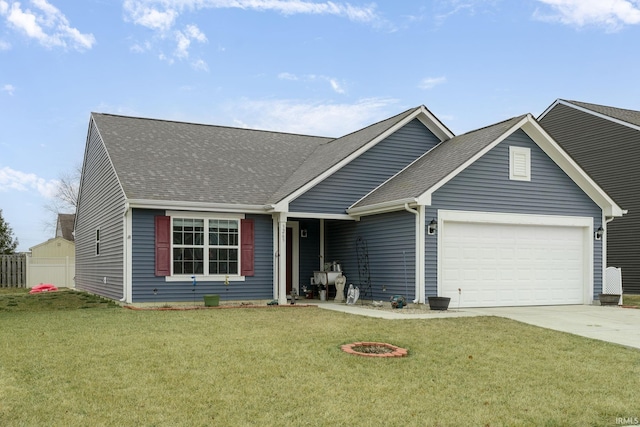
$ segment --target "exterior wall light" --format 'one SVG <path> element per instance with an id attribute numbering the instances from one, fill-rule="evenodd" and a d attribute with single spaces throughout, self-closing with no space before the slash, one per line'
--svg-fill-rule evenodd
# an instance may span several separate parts
<path id="1" fill-rule="evenodd" d="M 601 225 L 596 231 L 594 234 L 595 238 L 595 240 L 601 240 L 602 237 L 604 233 L 604 230 Z"/>
<path id="2" fill-rule="evenodd" d="M 435 235 L 437 230 L 437 226 L 438 226 L 437 222 L 434 217 L 434 219 L 428 224 L 427 230 L 427 234 L 430 235 Z"/>

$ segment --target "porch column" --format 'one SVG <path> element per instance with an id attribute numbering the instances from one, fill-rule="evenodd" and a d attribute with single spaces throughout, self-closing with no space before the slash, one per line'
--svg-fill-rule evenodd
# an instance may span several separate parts
<path id="1" fill-rule="evenodd" d="M 286 282 L 286 255 L 287 247 L 286 249 L 287 215 L 285 212 L 280 212 L 278 216 L 278 239 L 277 276 L 278 302 L 281 305 L 287 305 Z"/>
<path id="2" fill-rule="evenodd" d="M 426 242 L 426 207 L 423 205 L 418 205 L 416 208 L 418 212 L 416 216 L 416 246 L 415 251 L 416 255 L 415 264 L 415 279 L 416 299 L 418 304 L 424 304 L 426 299 L 425 295 L 426 291 L 425 276 L 425 262 L 426 252 L 425 248 Z"/>

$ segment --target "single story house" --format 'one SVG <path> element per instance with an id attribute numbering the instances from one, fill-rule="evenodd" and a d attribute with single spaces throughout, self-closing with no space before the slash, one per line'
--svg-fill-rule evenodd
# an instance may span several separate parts
<path id="1" fill-rule="evenodd" d="M 640 239 L 636 236 L 640 235 L 640 160 L 640 111 L 624 109 L 582 102 L 558 99 L 541 114 L 538 120 L 543 127 L 578 164 L 586 172 L 619 204 L 629 211 L 624 217 L 611 223 L 608 228 L 607 249 L 607 258 L 609 265 L 621 268 L 623 289 L 623 293 L 640 294 Z"/>
<path id="2" fill-rule="evenodd" d="M 397 294 L 423 304 L 428 296 L 448 296 L 461 307 L 592 303 L 602 288 L 607 222 L 624 214 L 621 208 L 569 157 L 529 113 L 481 129 L 456 136 L 423 105 L 339 138 L 320 137 L 91 113 L 76 216 L 77 288 L 127 302 L 179 301 L 202 300 L 202 294 L 219 294 L 222 299 L 276 299 L 283 305 L 291 289 L 301 293 L 315 273 L 336 262 L 341 265 L 348 282 L 360 287 L 364 298 L 384 301 Z"/>

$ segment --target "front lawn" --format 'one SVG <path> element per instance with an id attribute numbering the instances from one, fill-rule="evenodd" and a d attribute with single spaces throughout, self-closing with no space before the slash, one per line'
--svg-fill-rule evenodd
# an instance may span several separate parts
<path id="1" fill-rule="evenodd" d="M 623 297 L 623 303 L 625 306 L 629 306 L 640 307 L 640 295 L 632 295 L 624 294 Z"/>
<path id="2" fill-rule="evenodd" d="M 616 425 L 616 417 L 640 417 L 637 394 L 640 389 L 640 351 L 493 317 L 422 320 L 383 320 L 303 307 L 240 308 L 185 311 L 134 311 L 121 308 L 101 309 L 105 304 L 97 303 L 94 308 L 20 311 L 0 310 L 0 425 L 256 425 L 387 425 L 391 426 Z M 340 345 L 356 341 L 381 341 L 409 349 L 408 358 L 365 358 L 341 352 Z M 7 296 L 0 293 L 0 307 Z"/>

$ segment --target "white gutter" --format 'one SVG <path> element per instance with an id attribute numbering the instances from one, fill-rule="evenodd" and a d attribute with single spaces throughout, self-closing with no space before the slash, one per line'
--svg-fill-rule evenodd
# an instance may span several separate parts
<path id="1" fill-rule="evenodd" d="M 404 203 L 404 209 L 408 212 L 412 213 L 416 216 L 415 227 L 415 280 L 415 293 L 416 297 L 413 301 L 414 304 L 425 304 L 425 291 L 424 274 L 425 252 L 425 210 L 424 206 L 418 205 L 418 209 L 409 208 L 409 203 Z"/>
<path id="2" fill-rule="evenodd" d="M 361 216 L 377 214 L 387 212 L 395 211 L 403 209 L 403 205 L 407 205 L 410 203 L 416 203 L 416 198 L 411 197 L 413 198 L 409 198 L 391 201 L 370 205 L 362 207 L 351 208 L 347 209 L 347 214 L 354 216 Z"/>
<path id="3" fill-rule="evenodd" d="M 193 202 L 195 201 L 173 201 L 161 200 L 139 199 L 127 199 L 130 208 L 144 208 L 153 209 L 176 210 L 216 212 L 251 213 L 265 213 L 271 209 L 270 205 L 237 204 L 223 203 Z"/>

